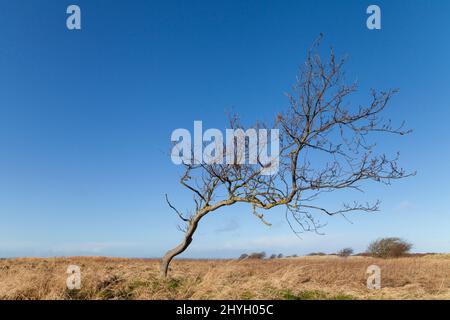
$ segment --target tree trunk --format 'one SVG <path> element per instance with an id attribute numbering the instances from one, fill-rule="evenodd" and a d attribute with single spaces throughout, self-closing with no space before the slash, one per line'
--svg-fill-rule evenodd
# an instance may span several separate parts
<path id="1" fill-rule="evenodd" d="M 185 251 L 188 247 L 192 241 L 194 232 L 197 228 L 198 224 L 200 220 L 206 213 L 201 213 L 203 214 L 198 214 L 194 216 L 190 222 L 187 230 L 184 237 L 183 241 L 179 245 L 172 249 L 166 252 L 162 259 L 160 266 L 160 272 L 162 277 L 166 278 L 169 270 L 169 266 L 173 258 Z"/>

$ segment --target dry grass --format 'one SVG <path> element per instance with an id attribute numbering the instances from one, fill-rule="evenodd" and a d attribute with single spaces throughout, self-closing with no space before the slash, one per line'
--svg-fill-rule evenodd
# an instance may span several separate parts
<path id="1" fill-rule="evenodd" d="M 238 261 L 234 260 L 178 260 L 172 265 L 171 278 L 167 280 L 160 279 L 158 275 L 158 260 L 77 257 L 69 258 L 35 259 L 28 258 L 0 260 L 0 299 L 450 299 L 450 256 L 443 255 L 382 260 L 366 257 L 306 257 L 287 259 Z M 382 289 L 373 291 L 366 288 L 366 268 L 372 264 L 380 265 L 382 272 Z M 82 290 L 72 291 L 66 288 L 66 268 L 72 264 L 80 266 L 82 274 Z"/>

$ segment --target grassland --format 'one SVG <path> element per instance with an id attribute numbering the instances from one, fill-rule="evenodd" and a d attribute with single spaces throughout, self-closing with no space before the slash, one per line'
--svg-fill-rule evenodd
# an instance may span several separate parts
<path id="1" fill-rule="evenodd" d="M 169 279 L 164 280 L 159 277 L 158 260 L 91 257 L 55 258 L 47 259 L 25 258 L 0 260 L 0 299 L 450 299 L 450 255 L 435 255 L 431 256 L 391 259 L 378 259 L 367 257 L 356 257 L 342 258 L 333 256 L 262 260 L 178 260 L 173 263 Z M 366 268 L 373 263 L 381 267 L 382 290 L 368 290 L 366 286 Z M 70 264 L 81 266 L 81 290 L 66 289 L 67 268 Z"/>

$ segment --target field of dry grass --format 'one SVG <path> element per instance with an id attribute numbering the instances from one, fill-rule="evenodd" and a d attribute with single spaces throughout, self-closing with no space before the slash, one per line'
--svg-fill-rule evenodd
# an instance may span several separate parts
<path id="1" fill-rule="evenodd" d="M 178 260 L 173 263 L 170 279 L 164 280 L 158 277 L 158 260 L 79 257 L 42 259 L 28 258 L 0 260 L 0 299 L 450 299 L 450 255 L 437 255 L 383 260 L 366 257 L 341 258 L 332 256 L 266 260 Z M 366 285 L 366 269 L 371 263 L 381 267 L 382 290 L 367 290 Z M 66 288 L 67 269 L 69 265 L 80 265 L 82 278 L 80 290 L 70 290 Z"/>

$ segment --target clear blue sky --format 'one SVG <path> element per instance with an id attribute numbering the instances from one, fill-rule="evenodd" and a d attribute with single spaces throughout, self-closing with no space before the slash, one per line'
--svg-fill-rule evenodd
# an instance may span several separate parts
<path id="1" fill-rule="evenodd" d="M 388 151 L 400 150 L 404 167 L 419 171 L 416 177 L 398 182 L 390 187 L 375 185 L 367 189 L 362 199 L 383 201 L 380 213 L 350 215 L 353 225 L 340 217 L 320 218 L 329 224 L 322 230 L 326 235 L 305 234 L 302 241 L 294 236 L 284 220 L 284 210 L 274 210 L 267 218 L 274 224 L 271 229 L 259 222 L 245 205 L 218 211 L 202 221 L 199 231 L 185 257 L 233 257 L 243 252 L 262 250 L 287 254 L 303 254 L 313 251 L 332 252 L 347 245 L 363 251 L 371 239 L 383 236 L 401 236 L 414 243 L 416 251 L 450 251 L 450 142 L 449 127 L 450 105 L 450 1 L 186 1 L 62 0 L 18 1 L 0 0 L 0 256 L 102 255 L 156 257 L 176 244 L 182 236 L 176 228 L 177 220 L 164 201 L 167 192 L 180 208 L 191 208 L 191 195 L 178 186 L 179 169 L 172 164 L 169 155 L 171 131 L 180 127 L 192 129 L 193 120 L 203 120 L 205 127 L 225 128 L 225 111 L 234 109 L 248 122 L 270 118 L 288 105 L 284 93 L 295 80 L 297 68 L 304 60 L 306 49 L 321 31 L 325 34 L 324 47 L 332 45 L 339 54 L 349 53 L 348 79 L 358 79 L 361 88 L 354 102 L 365 102 L 371 88 L 385 89 L 397 87 L 402 90 L 392 101 L 385 115 L 397 121 L 404 119 L 416 132 L 402 139 L 392 137 L 379 143 Z M 382 8 L 382 31 L 371 31 L 366 28 L 366 7 L 374 2 Z M 69 31 L 66 27 L 66 7 L 77 3 L 82 9 L 82 31 Z M 325 206 L 339 205 L 342 201 L 338 196 L 323 199 Z"/>

